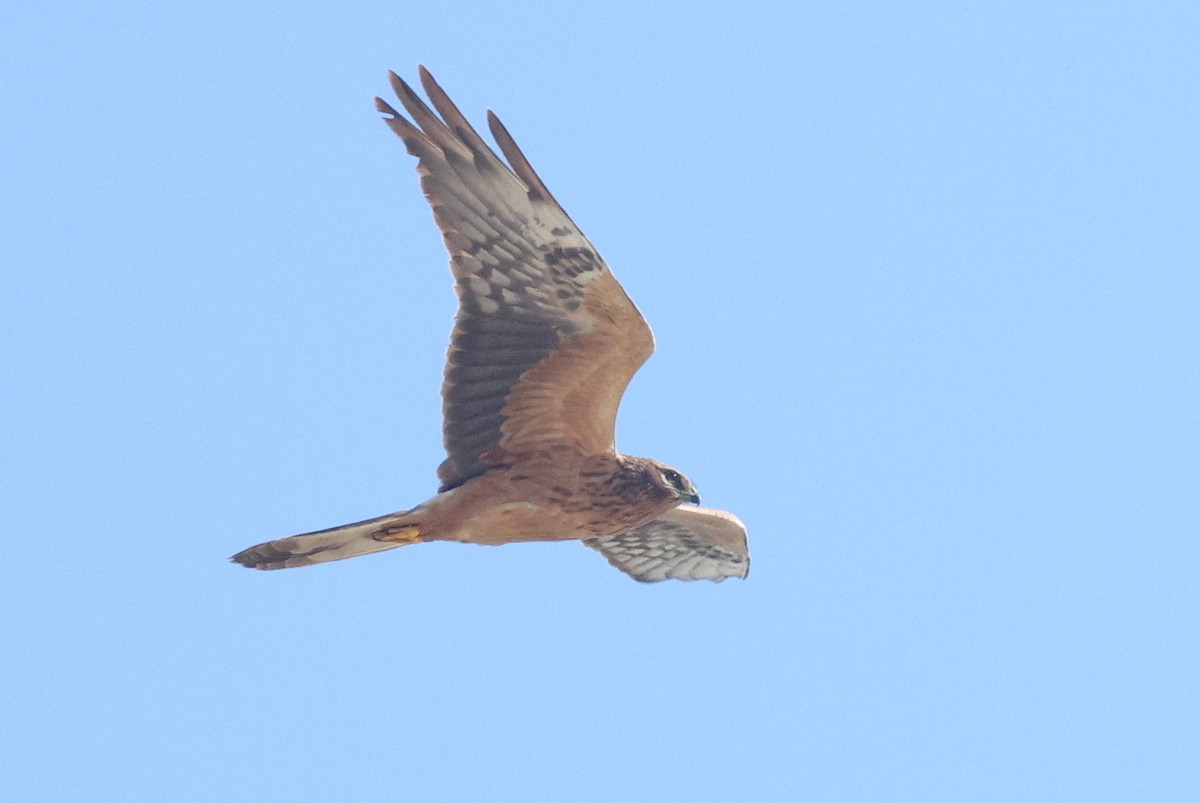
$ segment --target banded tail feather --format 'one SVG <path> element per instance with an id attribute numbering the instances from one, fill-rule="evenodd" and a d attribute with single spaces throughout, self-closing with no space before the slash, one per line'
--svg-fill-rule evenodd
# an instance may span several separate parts
<path id="1" fill-rule="evenodd" d="M 412 520 L 413 511 L 406 511 L 319 531 L 286 537 L 255 545 L 232 556 L 230 560 L 246 567 L 264 570 L 292 568 L 345 559 L 371 553 L 384 551 L 420 541 L 418 524 Z"/>

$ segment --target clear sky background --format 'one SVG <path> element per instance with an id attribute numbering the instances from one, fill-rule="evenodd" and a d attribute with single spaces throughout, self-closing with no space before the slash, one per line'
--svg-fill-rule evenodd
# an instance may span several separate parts
<path id="1" fill-rule="evenodd" d="M 12 800 L 1197 800 L 1200 796 L 1200 8 L 1195 3 L 823 3 L 719 4 L 466 2 L 313 5 L 44 3 L 0 15 L 0 479 L 1 797 Z M 439 380 L 454 304 L 446 258 L 408 156 L 371 107 L 391 67 L 413 80 L 423 61 L 474 122 L 493 107 L 655 327 L 659 350 L 630 386 L 617 431 L 620 447 L 685 469 L 712 505 L 735 511 L 749 525 L 754 566 L 747 582 L 637 584 L 576 543 L 484 548 L 430 544 L 310 569 L 258 574 L 225 562 L 251 543 L 406 508 L 432 495 L 441 452 Z"/>

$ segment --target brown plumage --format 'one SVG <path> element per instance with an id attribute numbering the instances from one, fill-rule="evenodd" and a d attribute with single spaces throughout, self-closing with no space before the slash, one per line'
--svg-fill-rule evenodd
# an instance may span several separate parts
<path id="1" fill-rule="evenodd" d="M 653 351 L 654 341 L 648 325 L 594 248 L 546 188 L 500 121 L 489 111 L 489 126 L 507 165 L 486 144 L 423 67 L 420 78 L 434 109 L 393 72 L 391 82 L 412 123 L 379 97 L 375 102 L 385 121 L 417 159 L 421 183 L 450 255 L 459 303 L 443 383 L 445 460 L 438 469 L 439 494 L 414 509 L 349 525 L 268 542 L 240 552 L 231 559 L 250 568 L 271 569 L 309 565 L 426 541 L 455 541 L 495 545 L 520 541 L 581 540 L 638 580 L 744 578 L 749 564 L 744 525 L 729 513 L 679 505 L 700 500 L 693 485 L 683 474 L 654 460 L 620 455 L 615 448 L 615 419 L 620 400 L 632 376 Z"/>

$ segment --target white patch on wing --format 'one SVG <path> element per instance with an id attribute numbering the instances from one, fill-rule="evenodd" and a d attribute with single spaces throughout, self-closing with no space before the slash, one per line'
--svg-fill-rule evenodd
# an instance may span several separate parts
<path id="1" fill-rule="evenodd" d="M 475 275 L 468 276 L 470 290 L 477 296 L 486 296 L 490 294 L 491 290 L 491 286 L 489 282 L 480 277 Z"/>

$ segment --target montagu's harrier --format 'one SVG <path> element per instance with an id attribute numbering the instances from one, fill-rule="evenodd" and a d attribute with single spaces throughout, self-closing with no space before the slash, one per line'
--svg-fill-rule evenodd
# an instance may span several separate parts
<path id="1" fill-rule="evenodd" d="M 445 460 L 437 470 L 441 485 L 436 496 L 413 509 L 345 526 L 276 540 L 245 549 L 231 560 L 258 569 L 297 568 L 432 540 L 496 545 L 522 541 L 579 540 L 603 554 L 612 565 L 641 581 L 746 577 L 749 563 L 745 527 L 730 513 L 700 507 L 696 488 L 684 474 L 655 460 L 618 454 L 614 443 L 615 413 L 628 382 L 654 349 L 651 330 L 603 260 L 545 186 L 496 116 L 489 111 L 488 124 L 508 164 L 498 158 L 423 67 L 420 78 L 436 113 L 400 78 L 391 73 L 393 86 L 411 122 L 378 97 L 375 105 L 418 162 L 421 183 L 449 251 L 459 304 L 443 383 Z"/>

